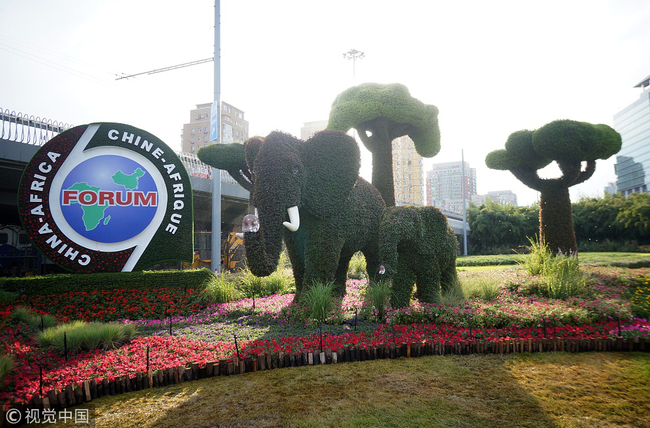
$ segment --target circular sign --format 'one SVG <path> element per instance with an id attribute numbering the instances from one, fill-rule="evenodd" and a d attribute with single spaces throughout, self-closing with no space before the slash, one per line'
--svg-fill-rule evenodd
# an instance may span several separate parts
<path id="1" fill-rule="evenodd" d="M 165 261 L 191 261 L 193 252 L 192 190 L 188 174 L 178 156 L 163 142 L 148 132 L 127 125 L 112 123 L 97 123 L 73 128 L 55 137 L 40 148 L 25 169 L 19 188 L 19 211 L 24 228 L 36 246 L 52 261 L 73 271 L 99 272 L 140 270 Z"/>

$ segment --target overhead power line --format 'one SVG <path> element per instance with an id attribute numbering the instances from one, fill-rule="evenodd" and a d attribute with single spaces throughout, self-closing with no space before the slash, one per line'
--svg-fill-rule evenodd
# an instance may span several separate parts
<path id="1" fill-rule="evenodd" d="M 149 75 L 168 71 L 200 64 L 214 61 L 214 58 L 207 58 L 205 59 L 199 60 L 167 67 L 152 70 L 129 75 L 124 75 L 115 79 L 117 80 L 126 79 L 137 76 L 147 74 Z"/>

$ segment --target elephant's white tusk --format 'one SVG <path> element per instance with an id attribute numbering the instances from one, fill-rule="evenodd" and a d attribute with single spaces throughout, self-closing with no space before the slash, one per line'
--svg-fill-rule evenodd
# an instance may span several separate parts
<path id="1" fill-rule="evenodd" d="M 293 206 L 287 209 L 289 217 L 290 222 L 283 222 L 283 225 L 287 227 L 290 231 L 295 232 L 299 229 L 300 225 L 300 219 L 299 210 L 297 206 Z"/>

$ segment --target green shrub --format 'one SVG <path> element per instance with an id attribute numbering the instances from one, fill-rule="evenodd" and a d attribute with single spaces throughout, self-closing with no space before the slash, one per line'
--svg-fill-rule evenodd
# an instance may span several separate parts
<path id="1" fill-rule="evenodd" d="M 289 293 L 294 286 L 293 281 L 293 276 L 284 272 L 277 271 L 267 277 L 263 278 L 261 290 L 260 295 L 266 296 L 274 294 L 285 294 Z"/>
<path id="2" fill-rule="evenodd" d="M 144 290 L 154 288 L 190 288 L 201 289 L 209 282 L 214 275 L 210 270 L 204 268 L 193 270 L 177 270 L 109 273 L 83 274 L 68 274 L 13 278 L 0 278 L 0 291 L 15 292 L 27 295 L 42 295 L 57 294 L 65 292 L 119 289 L 133 289 Z"/>
<path id="3" fill-rule="evenodd" d="M 3 382 L 6 377 L 14 368 L 14 355 L 0 355 L 0 387 L 2 387 Z"/>
<path id="4" fill-rule="evenodd" d="M 41 346 L 53 348 L 62 353 L 67 345 L 67 351 L 72 353 L 82 351 L 101 349 L 107 350 L 116 348 L 130 341 L 136 332 L 135 326 L 128 324 L 106 323 L 87 323 L 83 321 L 72 321 L 74 322 L 57 325 L 56 327 L 48 328 L 37 334 L 37 341 Z"/>
<path id="5" fill-rule="evenodd" d="M 248 269 L 245 272 L 234 278 L 235 286 L 244 297 L 250 298 L 254 296 L 266 296 L 274 294 L 287 294 L 295 291 L 295 287 L 293 277 L 291 271 L 283 270 L 279 270 L 266 277 L 260 277 L 253 275 Z"/>
<path id="6" fill-rule="evenodd" d="M 236 282 L 233 276 L 227 273 L 223 273 L 220 275 L 214 275 L 202 290 L 202 295 L 212 303 L 225 303 L 236 300 L 241 299 L 243 296 L 236 286 Z"/>
<path id="7" fill-rule="evenodd" d="M 381 281 L 369 284 L 365 291 L 364 297 L 368 304 L 376 313 L 377 320 L 380 322 L 384 322 L 386 317 L 386 306 L 388 306 L 390 301 L 391 291 L 390 283 L 387 281 Z"/>
<path id="8" fill-rule="evenodd" d="M 334 309 L 334 304 L 332 300 L 334 287 L 334 283 L 331 282 L 327 283 L 315 283 L 301 294 L 301 304 L 306 307 L 308 318 L 316 321 L 320 323 L 324 323 L 328 316 Z"/>
<path id="9" fill-rule="evenodd" d="M 348 277 L 352 279 L 367 279 L 367 272 L 366 261 L 364 255 L 360 252 L 356 252 L 353 256 L 350 261 L 348 272 Z"/>

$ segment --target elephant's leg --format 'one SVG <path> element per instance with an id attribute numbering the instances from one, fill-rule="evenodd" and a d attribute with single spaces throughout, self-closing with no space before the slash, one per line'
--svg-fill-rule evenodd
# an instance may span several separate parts
<path id="1" fill-rule="evenodd" d="M 391 280 L 392 281 L 391 296 L 391 306 L 396 308 L 409 306 L 416 277 L 408 261 L 408 258 L 402 254 L 399 254 L 396 270 Z"/>
<path id="2" fill-rule="evenodd" d="M 361 249 L 362 252 L 365 258 L 366 262 L 366 269 L 369 280 L 372 284 L 383 279 L 379 272 L 380 267 L 378 251 L 375 249 Z"/>
<path id="3" fill-rule="evenodd" d="M 441 290 L 440 283 L 441 275 L 440 270 L 436 263 L 432 264 L 431 263 L 427 264 L 422 263 L 417 265 L 416 270 L 416 283 L 417 291 L 416 295 L 421 302 L 432 303 L 441 303 Z"/>
<path id="4" fill-rule="evenodd" d="M 349 266 L 350 261 L 353 255 L 342 254 L 339 260 L 339 264 L 336 273 L 334 295 L 341 296 L 345 295 L 347 278 Z"/>
<path id="5" fill-rule="evenodd" d="M 339 267 L 340 254 L 345 240 L 335 238 L 329 239 L 323 235 L 322 239 L 312 240 L 307 248 L 305 256 L 304 288 L 308 288 L 312 283 L 326 283 L 333 282 L 335 285 L 335 289 L 341 295 L 345 294 L 345 281 L 341 282 L 337 282 L 337 274 Z"/>
<path id="6" fill-rule="evenodd" d="M 304 282 L 305 262 L 304 255 L 301 253 L 292 240 L 287 240 L 287 246 L 286 246 L 289 258 L 291 262 L 295 285 L 296 292 L 294 298 L 294 302 L 298 300 L 304 287 Z"/>
<path id="7" fill-rule="evenodd" d="M 454 259 L 445 263 L 441 267 L 441 273 L 440 271 L 441 278 L 440 282 L 441 292 L 446 292 L 453 289 L 457 282 L 457 277 L 456 262 L 455 257 Z"/>

